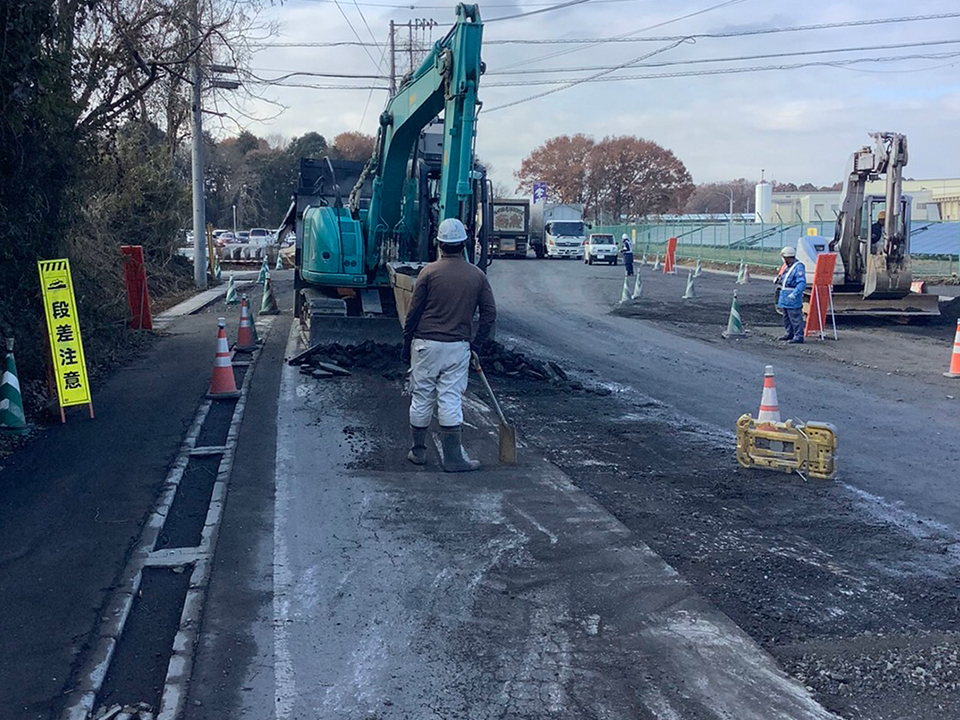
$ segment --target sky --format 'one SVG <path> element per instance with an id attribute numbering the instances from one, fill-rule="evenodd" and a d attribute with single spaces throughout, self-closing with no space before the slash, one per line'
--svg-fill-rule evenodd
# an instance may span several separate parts
<path id="1" fill-rule="evenodd" d="M 890 130 L 907 134 L 909 146 L 908 178 L 960 177 L 960 17 L 951 19 L 725 38 L 696 38 L 670 49 L 667 41 L 581 45 L 486 44 L 481 52 L 487 68 L 478 93 L 484 105 L 478 124 L 477 153 L 493 170 L 493 180 L 516 186 L 513 176 L 525 156 L 553 135 L 584 133 L 598 140 L 609 135 L 637 135 L 670 149 L 683 161 L 696 183 L 759 178 L 827 186 L 841 180 L 849 154 L 869 141 L 868 132 Z M 480 2 L 485 40 L 607 38 L 633 32 L 635 37 L 680 36 L 960 12 L 956 0 L 891 1 L 739 0 L 710 10 L 722 0 L 594 0 L 526 17 L 496 21 L 500 17 L 542 9 L 548 0 Z M 435 19 L 434 40 L 442 37 L 455 20 L 455 3 L 424 0 L 403 7 L 395 0 L 286 0 L 263 10 L 264 18 L 276 24 L 277 33 L 264 44 L 356 40 L 386 42 L 390 20 Z M 271 86 L 257 90 L 272 102 L 250 100 L 245 110 L 265 120 L 244 122 L 257 135 L 293 137 L 313 130 L 331 138 L 342 131 L 376 132 L 378 117 L 388 98 L 387 91 L 306 89 Z M 514 74 L 509 71 L 618 65 L 657 50 L 645 63 L 661 63 L 886 45 L 954 41 L 927 47 L 868 50 L 822 55 L 632 68 L 611 75 L 635 75 L 860 58 L 955 53 L 959 56 L 729 74 L 585 83 L 504 109 L 492 109 L 558 87 L 531 84 L 539 80 L 588 76 L 598 71 Z M 292 71 L 385 75 L 390 57 L 378 48 L 296 48 L 270 46 L 257 51 L 250 64 L 258 78 L 273 78 Z M 386 85 L 385 81 L 298 77 L 285 81 L 315 84 Z M 494 87 L 496 83 L 519 81 L 520 86 Z M 562 57 L 541 57 L 575 49 Z"/>

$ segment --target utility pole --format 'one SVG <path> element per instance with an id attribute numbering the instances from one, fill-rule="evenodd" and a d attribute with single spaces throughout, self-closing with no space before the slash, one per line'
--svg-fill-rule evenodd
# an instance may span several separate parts
<path id="1" fill-rule="evenodd" d="M 391 97 L 396 94 L 397 87 L 396 80 L 396 60 L 395 37 L 395 25 L 394 20 L 390 20 L 390 37 L 389 41 L 390 49 L 390 93 Z"/>
<path id="2" fill-rule="evenodd" d="M 409 43 L 408 47 L 409 65 L 411 74 L 414 70 L 414 57 L 413 34 L 413 22 L 409 20 L 407 24 L 408 28 Z"/>
<path id="3" fill-rule="evenodd" d="M 199 0 L 191 0 L 190 47 L 194 53 L 192 65 L 192 186 L 194 245 L 194 278 L 196 286 L 205 290 L 207 283 L 205 242 L 206 238 L 205 225 L 204 171 L 203 156 L 202 116 L 202 95 L 201 91 L 202 73 L 202 55 L 199 50 L 200 36 L 200 23 Z"/>

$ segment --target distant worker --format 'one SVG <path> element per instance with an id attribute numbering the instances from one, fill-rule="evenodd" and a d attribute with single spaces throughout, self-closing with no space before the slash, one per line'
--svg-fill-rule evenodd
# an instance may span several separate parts
<path id="1" fill-rule="evenodd" d="M 883 236 L 886 214 L 884 210 L 881 210 L 878 214 L 877 221 L 872 224 L 871 229 L 871 251 L 873 251 L 873 246 L 880 242 Z"/>
<path id="2" fill-rule="evenodd" d="M 465 259 L 464 249 L 467 236 L 463 223 L 452 217 L 441 222 L 438 230 L 439 258 L 425 267 L 419 274 L 404 328 L 403 360 L 410 362 L 412 372 L 409 417 L 413 444 L 407 458 L 416 465 L 426 464 L 426 437 L 436 409 L 439 418 L 442 469 L 447 472 L 461 472 L 479 469 L 479 462 L 467 458 L 462 446 L 462 397 L 466 389 L 471 358 L 472 322 L 475 311 L 479 308 L 479 324 L 473 347 L 478 348 L 488 340 L 496 318 L 496 305 L 486 274 Z"/>
<path id="3" fill-rule="evenodd" d="M 806 284 L 804 265 L 796 259 L 796 249 L 787 245 L 780 251 L 785 263 L 777 279 L 777 283 L 779 288 L 778 305 L 783 311 L 783 320 L 785 333 L 779 340 L 795 343 L 803 343 L 805 327 L 802 308 L 803 300 L 803 294 Z"/>
<path id="4" fill-rule="evenodd" d="M 634 276 L 633 261 L 633 256 L 632 247 L 628 236 L 625 232 L 622 236 L 622 243 L 621 248 L 626 274 L 628 276 Z"/>

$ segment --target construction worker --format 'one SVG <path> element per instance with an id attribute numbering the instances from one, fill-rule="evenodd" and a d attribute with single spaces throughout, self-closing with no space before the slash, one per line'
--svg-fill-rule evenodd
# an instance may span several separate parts
<path id="1" fill-rule="evenodd" d="M 404 328 L 403 360 L 410 362 L 412 375 L 409 417 L 413 444 L 407 458 L 416 465 L 426 463 L 426 438 L 435 410 L 439 418 L 441 446 L 441 467 L 446 472 L 476 471 L 480 462 L 469 459 L 462 448 L 462 397 L 466 389 L 471 355 L 471 339 L 476 349 L 489 339 L 496 317 L 495 301 L 486 274 L 465 259 L 464 249 L 467 236 L 463 223 L 452 217 L 441 222 L 438 230 L 439 258 L 425 267 L 419 274 Z M 479 322 L 476 338 L 472 338 L 472 320 L 479 306 Z"/>
<path id="2" fill-rule="evenodd" d="M 877 221 L 872 224 L 871 229 L 871 253 L 873 250 L 873 246 L 880 242 L 882 238 L 885 222 L 886 215 L 885 210 L 881 210 L 878 214 Z"/>
<path id="3" fill-rule="evenodd" d="M 778 305 L 783 311 L 783 318 L 785 333 L 779 340 L 795 343 L 803 343 L 805 327 L 802 308 L 803 300 L 803 294 L 806 284 L 804 264 L 797 260 L 795 247 L 787 246 L 780 251 L 785 263 L 777 279 L 777 284 L 779 288 Z"/>
<path id="4" fill-rule="evenodd" d="M 627 276 L 634 276 L 633 261 L 633 256 L 632 247 L 628 236 L 625 232 L 622 236 L 621 247 L 622 255 Z"/>

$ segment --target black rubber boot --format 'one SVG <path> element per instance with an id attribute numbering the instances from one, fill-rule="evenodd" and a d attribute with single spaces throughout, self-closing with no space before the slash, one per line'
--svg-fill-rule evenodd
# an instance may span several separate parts
<path id="1" fill-rule="evenodd" d="M 441 466 L 445 472 L 467 472 L 479 469 L 480 465 L 479 461 L 470 460 L 462 448 L 462 426 L 445 427 L 441 426 L 440 433 L 442 455 Z"/>
<path id="2" fill-rule="evenodd" d="M 409 461 L 417 465 L 425 465 L 427 457 L 426 450 L 426 441 L 429 428 L 422 428 L 411 425 L 411 435 L 412 439 L 411 448 L 407 456 Z"/>

